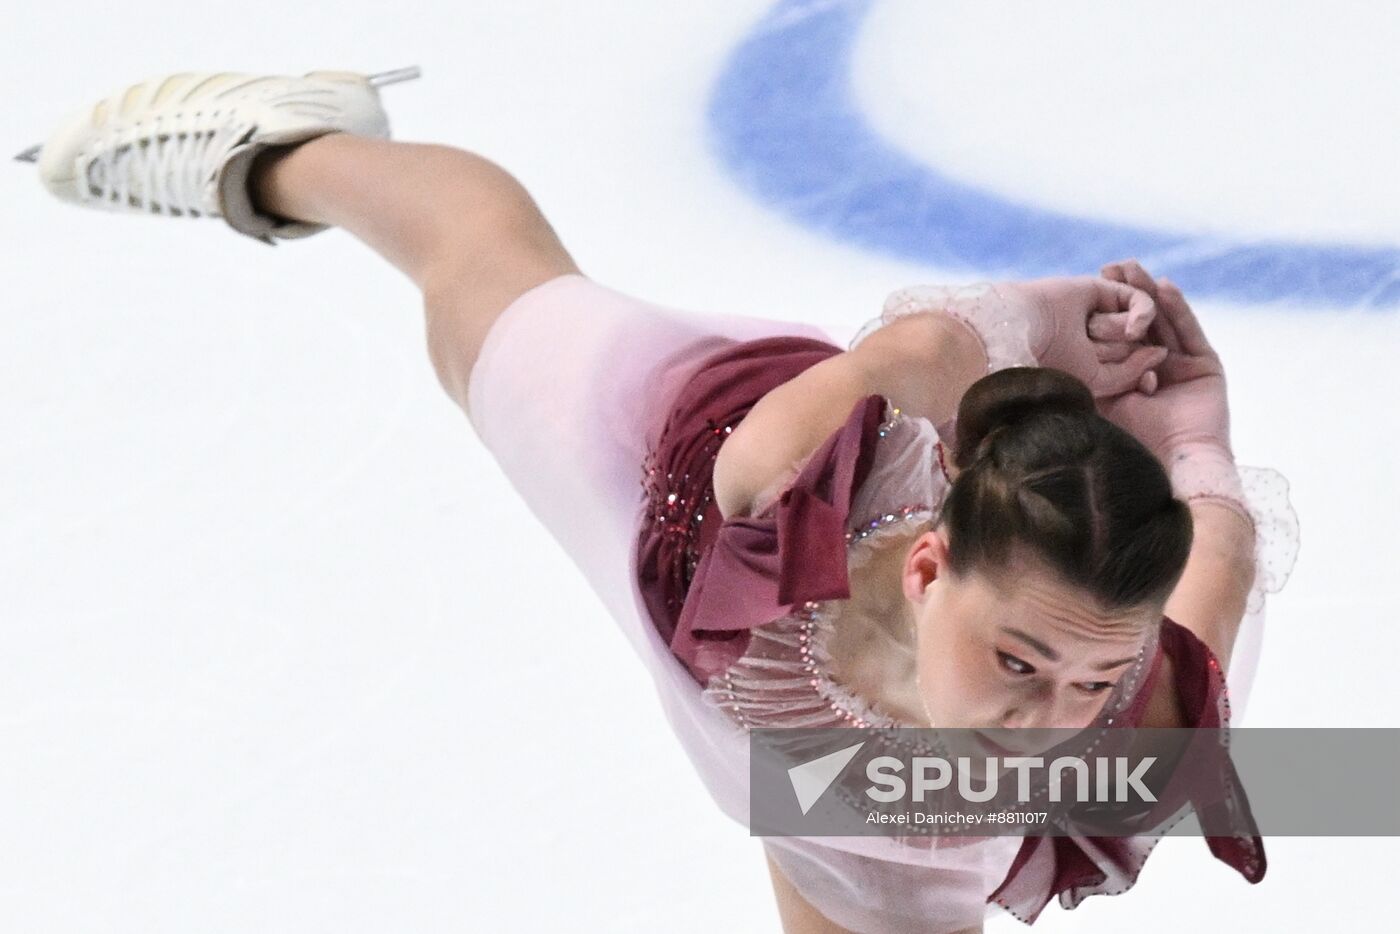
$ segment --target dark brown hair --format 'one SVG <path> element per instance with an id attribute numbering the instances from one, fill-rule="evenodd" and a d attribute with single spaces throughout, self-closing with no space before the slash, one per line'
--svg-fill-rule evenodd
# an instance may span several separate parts
<path id="1" fill-rule="evenodd" d="M 1185 568 L 1194 532 L 1187 504 L 1173 497 L 1167 473 L 1159 460 L 1131 434 L 1099 415 L 1087 385 L 1069 374 L 1049 368 L 1012 367 L 989 374 L 972 385 L 959 404 L 954 461 L 960 470 L 944 505 L 941 520 L 948 530 L 951 571 L 960 576 L 974 570 L 996 574 L 1007 570 L 1016 551 L 1023 550 L 1066 583 L 1089 592 L 1106 612 L 1164 604 Z"/>

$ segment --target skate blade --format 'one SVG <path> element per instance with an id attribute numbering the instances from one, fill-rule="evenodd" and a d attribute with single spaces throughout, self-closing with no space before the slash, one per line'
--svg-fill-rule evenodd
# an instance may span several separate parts
<path id="1" fill-rule="evenodd" d="M 376 88 L 399 82 L 415 79 L 421 76 L 421 68 L 415 65 L 366 76 L 369 84 Z"/>
<path id="2" fill-rule="evenodd" d="M 42 144 L 36 144 L 19 153 L 13 157 L 15 161 L 35 163 L 39 160 Z"/>

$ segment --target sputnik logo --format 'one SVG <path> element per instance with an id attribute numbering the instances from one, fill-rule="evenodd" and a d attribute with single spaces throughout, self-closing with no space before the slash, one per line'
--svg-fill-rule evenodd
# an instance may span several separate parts
<path id="1" fill-rule="evenodd" d="M 864 745 L 864 741 L 789 769 L 788 774 L 803 815 L 807 814 L 813 805 L 840 775 L 844 769 Z"/>

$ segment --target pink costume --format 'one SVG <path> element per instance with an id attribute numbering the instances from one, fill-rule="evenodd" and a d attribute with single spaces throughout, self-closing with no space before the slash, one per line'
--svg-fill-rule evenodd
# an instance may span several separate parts
<path id="1" fill-rule="evenodd" d="M 691 314 L 640 302 L 573 274 L 549 281 L 516 300 L 493 326 L 471 379 L 469 413 L 474 426 L 529 506 L 574 559 L 647 665 L 670 723 L 715 801 L 728 816 L 748 826 L 748 729 L 757 726 L 902 725 L 901 719 L 842 683 L 829 650 L 856 580 L 880 548 L 931 527 L 948 486 L 940 437 L 929 421 L 901 414 L 895 401 L 872 395 L 858 402 L 841 428 L 776 487 L 754 516 L 723 521 L 712 499 L 711 472 L 720 443 L 765 392 L 842 349 L 819 329 L 789 322 Z M 1000 907 L 1031 923 L 1052 897 L 1071 909 L 1087 896 L 1129 889 L 1157 838 L 768 837 L 764 845 L 805 898 L 834 921 L 856 931 L 938 932 L 976 925 Z M 1277 473 L 1241 468 L 1250 510 L 1259 531 L 1259 573 L 1228 684 L 1213 655 L 1190 632 L 1168 619 L 1106 703 L 1100 726 L 1136 723 L 1165 654 L 1172 657 L 1183 704 L 1194 726 L 1225 725 L 1247 690 L 1257 661 L 1264 592 L 1280 588 L 1296 553 L 1296 523 Z M 1258 836 L 1206 837 L 1212 852 L 1253 882 L 1262 877 L 1266 862 Z"/>

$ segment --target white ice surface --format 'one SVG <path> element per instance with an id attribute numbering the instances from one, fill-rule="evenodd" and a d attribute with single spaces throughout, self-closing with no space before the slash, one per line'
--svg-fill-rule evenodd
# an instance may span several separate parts
<path id="1" fill-rule="evenodd" d="M 425 355 L 418 296 L 406 279 L 340 230 L 270 249 L 210 223 L 109 216 L 53 203 L 24 165 L 0 170 L 0 266 L 6 287 L 0 329 L 0 930 L 40 932 L 777 931 L 760 844 L 713 808 L 667 729 L 639 664 L 559 549 L 530 518 L 435 381 Z M 307 5 L 139 2 L 119 7 L 62 1 L 18 6 L 5 19 L 4 154 L 41 140 L 57 116 L 126 82 L 177 70 L 299 71 L 423 66 L 424 78 L 384 91 L 397 138 L 466 146 L 508 166 L 533 192 L 586 272 L 608 285 L 678 307 L 810 319 L 849 335 L 894 287 L 946 274 L 871 256 L 791 226 L 741 194 L 705 154 L 703 103 L 726 53 L 765 11 L 766 3 L 555 2 Z M 1390 524 L 1399 513 L 1394 366 L 1400 315 L 1229 307 L 1197 303 L 1228 368 L 1239 459 L 1285 472 L 1303 525 L 1303 554 L 1288 588 L 1270 603 L 1269 634 L 1247 721 L 1254 726 L 1396 726 L 1396 634 Z M 1254 94 L 1248 55 L 1277 70 L 1276 50 L 1240 42 L 1242 64 L 1162 92 L 1182 114 L 1211 113 L 1170 145 L 1220 150 L 1230 167 L 1209 185 L 1104 151 L 1084 162 L 1082 142 L 1140 137 L 1140 120 L 1123 107 L 1068 107 L 1030 160 L 985 161 L 982 182 L 1016 196 L 1146 222 L 1158 207 L 1174 221 L 1395 241 L 1394 107 L 1357 109 L 1345 85 L 1324 77 L 1311 107 L 1248 110 L 1249 131 L 1221 150 L 1217 129 L 1235 130 L 1219 86 Z M 1043 915 L 1043 931 L 1389 931 L 1371 893 L 1390 888 L 1391 840 L 1270 839 L 1268 877 L 1252 888 L 1190 838 L 1165 841 L 1130 894 Z M 911 31 L 987 22 L 968 10 L 902 3 L 878 12 L 861 44 L 859 88 L 889 78 L 882 130 L 896 105 L 925 128 L 898 139 L 936 162 L 986 145 L 958 134 L 980 105 L 1007 107 L 1024 87 L 1016 70 L 982 69 L 973 83 L 929 81 L 916 99 L 871 49 L 882 42 L 908 66 Z M 1312 148 L 1300 195 L 1314 207 L 1283 211 L 1224 181 L 1270 140 Z M 1207 25 L 1156 32 L 1153 4 L 1113 5 L 1124 48 L 1142 45 L 1183 70 L 1222 41 Z M 1015 61 L 1104 25 L 1103 13 L 1079 4 L 999 35 L 993 49 Z M 1129 86 L 1119 59 L 1066 53 L 1062 69 L 1037 72 L 1041 90 Z M 1367 64 L 1330 45 L 1321 66 L 1359 75 Z M 1368 32 L 1395 34 L 1397 19 L 1367 5 Z M 1301 15 L 1290 14 L 1288 42 L 1302 41 Z M 1363 142 L 1317 149 L 1330 133 Z M 1092 166 L 1121 174 L 1097 189 Z"/>

